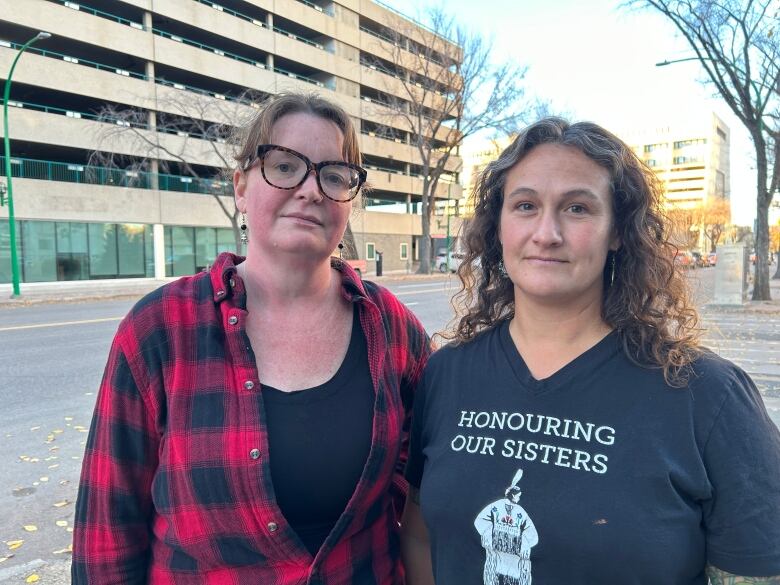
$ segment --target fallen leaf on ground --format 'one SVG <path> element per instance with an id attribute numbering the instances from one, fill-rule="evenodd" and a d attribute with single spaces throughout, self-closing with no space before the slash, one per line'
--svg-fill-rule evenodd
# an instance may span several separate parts
<path id="1" fill-rule="evenodd" d="M 73 417 L 68 416 L 63 418 L 65 419 L 63 420 L 68 421 L 72 421 L 73 419 Z"/>
<path id="2" fill-rule="evenodd" d="M 30 574 L 25 580 L 26 583 L 35 583 L 39 581 L 40 577 L 36 574 Z"/>
<path id="3" fill-rule="evenodd" d="M 35 525 L 24 525 L 23 527 L 25 531 L 30 532 L 34 532 L 38 530 L 37 526 Z"/>
<path id="4" fill-rule="evenodd" d="M 66 527 L 68 524 L 69 523 L 65 520 L 58 520 L 57 522 L 56 520 L 56 525 L 62 527 Z"/>
<path id="5" fill-rule="evenodd" d="M 39 478 L 39 480 L 42 482 L 48 482 L 49 480 L 50 479 L 46 476 L 44 476 Z"/>
<path id="6" fill-rule="evenodd" d="M 52 552 L 54 553 L 52 554 L 59 554 L 72 553 L 72 544 L 70 544 L 66 547 Z"/>
<path id="7" fill-rule="evenodd" d="M 14 540 L 10 541 L 6 541 L 6 544 L 10 550 L 14 550 L 20 547 L 24 542 L 24 540 Z"/>
<path id="8" fill-rule="evenodd" d="M 65 500 L 61 501 L 54 503 L 54 507 L 63 507 L 69 504 L 70 503 L 68 500 Z"/>
<path id="9" fill-rule="evenodd" d="M 9 559 L 15 556 L 12 554 L 11 554 L 4 556 L 0 557 L 0 563 L 4 562 Z"/>
<path id="10" fill-rule="evenodd" d="M 42 427 L 38 426 L 35 426 L 30 428 L 30 431 L 35 431 L 40 429 Z"/>

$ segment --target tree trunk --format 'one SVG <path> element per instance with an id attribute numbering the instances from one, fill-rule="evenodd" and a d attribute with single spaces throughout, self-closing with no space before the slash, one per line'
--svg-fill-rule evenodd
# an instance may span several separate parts
<path id="1" fill-rule="evenodd" d="M 757 213 L 755 245 L 756 260 L 754 274 L 754 284 L 752 300 L 771 300 L 768 259 L 769 245 L 769 236 L 768 213 L 771 196 L 767 191 L 767 162 L 765 149 L 763 149 L 763 140 L 758 140 L 754 137 L 754 143 L 756 147 L 757 161 Z"/>
<path id="2" fill-rule="evenodd" d="M 430 222 L 431 218 L 432 205 L 430 189 L 431 184 L 427 174 L 427 168 L 423 168 L 425 173 L 423 181 L 422 206 L 422 215 L 421 219 L 422 227 L 422 233 L 419 250 L 420 263 L 417 272 L 419 274 L 431 274 L 431 264 L 430 260 L 431 254 Z"/>
<path id="3" fill-rule="evenodd" d="M 775 279 L 780 279 L 780 247 L 779 245 L 775 255 L 776 271 L 772 278 Z"/>

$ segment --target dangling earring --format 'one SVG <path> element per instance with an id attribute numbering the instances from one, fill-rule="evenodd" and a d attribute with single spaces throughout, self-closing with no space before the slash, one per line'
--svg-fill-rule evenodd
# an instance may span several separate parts
<path id="1" fill-rule="evenodd" d="M 611 255 L 611 259 L 610 280 L 610 287 L 614 285 L 615 278 L 616 258 L 616 254 L 614 251 Z"/>
<path id="2" fill-rule="evenodd" d="M 241 233 L 240 238 L 241 243 L 245 245 L 248 243 L 247 229 L 246 220 L 246 216 L 243 212 L 241 215 L 241 220 L 240 229 Z"/>
<path id="3" fill-rule="evenodd" d="M 339 254 L 339 258 L 342 259 L 343 259 L 343 253 L 344 245 L 343 241 L 338 244 Z"/>
<path id="4" fill-rule="evenodd" d="M 503 260 L 502 258 L 498 263 L 498 270 L 502 278 L 507 278 L 508 276 Z"/>

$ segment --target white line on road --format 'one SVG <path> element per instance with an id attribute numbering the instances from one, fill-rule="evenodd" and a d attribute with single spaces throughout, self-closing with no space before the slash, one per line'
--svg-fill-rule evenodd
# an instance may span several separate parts
<path id="1" fill-rule="evenodd" d="M 105 318 L 75 321 L 61 322 L 45 323 L 29 325 L 25 325 L 5 327 L 0 328 L 0 332 L 9 331 L 31 329 L 53 327 L 74 325 L 118 321 L 124 317 L 112 317 L 110 318 Z"/>
<path id="2" fill-rule="evenodd" d="M 398 289 L 417 288 L 428 287 L 432 285 L 429 281 L 428 283 L 414 284 L 400 285 L 392 287 L 394 289 Z M 449 283 L 442 281 L 441 284 L 449 284 Z"/>
<path id="3" fill-rule="evenodd" d="M 404 303 L 407 307 L 410 306 L 414 306 L 419 304 L 419 302 L 407 302 L 409 303 Z"/>
<path id="4" fill-rule="evenodd" d="M 395 295 L 399 297 L 402 296 L 414 295 L 419 294 L 434 293 L 438 292 L 443 293 L 448 293 L 453 292 L 446 289 L 440 288 L 436 288 L 434 289 L 430 289 L 410 291 L 404 291 L 395 293 Z"/>

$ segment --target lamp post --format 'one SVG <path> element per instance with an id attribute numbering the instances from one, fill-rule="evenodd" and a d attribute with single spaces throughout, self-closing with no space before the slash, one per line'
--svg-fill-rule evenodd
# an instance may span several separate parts
<path id="1" fill-rule="evenodd" d="M 7 185 L 7 198 L 9 222 L 11 269 L 12 275 L 13 297 L 20 297 L 20 279 L 16 246 L 15 220 L 13 202 L 13 194 L 10 155 L 11 157 L 8 117 L 8 105 L 13 72 L 19 59 L 24 51 L 36 41 L 50 38 L 52 34 L 45 32 L 39 32 L 36 36 L 25 43 L 19 50 L 12 64 L 5 82 L 3 107 L 4 121 L 4 147 L 5 169 Z"/>

